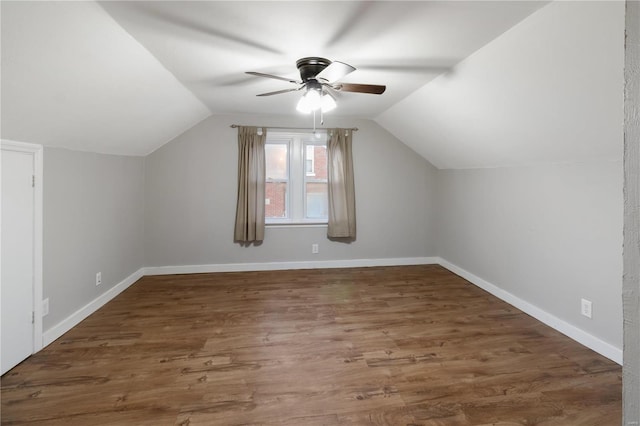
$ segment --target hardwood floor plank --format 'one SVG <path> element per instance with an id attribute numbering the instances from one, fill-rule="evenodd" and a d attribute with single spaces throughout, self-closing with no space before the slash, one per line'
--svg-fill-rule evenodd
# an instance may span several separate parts
<path id="1" fill-rule="evenodd" d="M 566 337 L 441 267 L 419 266 L 179 275 L 145 277 L 52 344 L 5 374 L 0 381 L 2 424 L 65 425 L 431 425 L 619 425 L 621 420 L 621 367 Z"/>

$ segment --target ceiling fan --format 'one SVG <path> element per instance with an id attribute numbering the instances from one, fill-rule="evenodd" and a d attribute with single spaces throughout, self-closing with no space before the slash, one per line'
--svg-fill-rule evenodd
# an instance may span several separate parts
<path id="1" fill-rule="evenodd" d="M 386 90 L 386 86 L 382 85 L 347 83 L 340 83 L 339 80 L 357 69 L 348 64 L 319 57 L 306 57 L 298 60 L 296 64 L 299 71 L 301 80 L 297 80 L 264 73 L 250 71 L 246 74 L 286 81 L 295 84 L 295 88 L 286 89 L 259 94 L 256 96 L 268 96 L 306 89 L 305 93 L 298 103 L 297 108 L 300 112 L 308 113 L 319 109 L 324 113 L 336 107 L 335 99 L 331 93 L 333 91 L 375 94 L 380 95 Z"/>

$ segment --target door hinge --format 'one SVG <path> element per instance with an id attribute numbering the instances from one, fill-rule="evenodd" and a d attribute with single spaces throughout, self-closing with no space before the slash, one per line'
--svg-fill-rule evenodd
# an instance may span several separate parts
<path id="1" fill-rule="evenodd" d="M 35 175 L 32 175 L 32 187 L 35 187 Z"/>
<path id="2" fill-rule="evenodd" d="M 36 323 L 35 322 L 35 311 L 32 311 L 32 319 L 31 317 L 32 321 L 32 324 Z"/>

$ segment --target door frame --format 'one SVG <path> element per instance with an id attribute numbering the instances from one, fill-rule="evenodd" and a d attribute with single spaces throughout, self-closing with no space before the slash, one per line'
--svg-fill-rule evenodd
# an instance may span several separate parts
<path id="1" fill-rule="evenodd" d="M 43 293 L 43 145 L 1 139 L 0 146 L 2 151 L 13 151 L 31 154 L 33 159 L 35 181 L 34 192 L 34 237 L 33 246 L 34 250 L 33 267 L 33 309 L 34 313 L 33 330 L 33 354 L 41 350 L 43 346 L 43 313 L 42 309 Z"/>

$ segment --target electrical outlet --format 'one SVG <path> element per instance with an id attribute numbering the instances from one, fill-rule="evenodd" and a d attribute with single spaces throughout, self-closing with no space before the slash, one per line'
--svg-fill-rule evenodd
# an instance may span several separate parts
<path id="1" fill-rule="evenodd" d="M 42 301 L 42 315 L 43 317 L 49 314 L 49 299 L 47 298 Z"/>
<path id="2" fill-rule="evenodd" d="M 100 285 L 102 283 L 102 279 L 101 272 L 97 272 L 96 275 L 96 286 Z"/>
<path id="3" fill-rule="evenodd" d="M 589 318 L 592 318 L 592 302 L 588 300 L 584 299 L 581 299 L 581 314 Z"/>
<path id="4" fill-rule="evenodd" d="M 319 245 L 317 244 L 312 244 L 312 254 L 316 254 L 319 253 Z"/>

